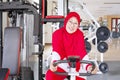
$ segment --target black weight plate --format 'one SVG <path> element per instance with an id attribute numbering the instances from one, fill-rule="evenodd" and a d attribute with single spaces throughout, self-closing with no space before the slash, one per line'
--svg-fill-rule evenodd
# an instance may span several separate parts
<path id="1" fill-rule="evenodd" d="M 104 41 L 108 39 L 110 36 L 110 32 L 108 28 L 104 26 L 100 27 L 99 27 L 96 32 L 96 35 L 97 39 Z"/>
<path id="2" fill-rule="evenodd" d="M 96 39 L 95 37 L 92 41 L 92 42 L 95 46 Z M 101 41 L 97 39 L 97 44 Z"/>
<path id="3" fill-rule="evenodd" d="M 87 53 L 89 53 L 91 50 L 91 46 L 90 42 L 86 41 L 85 40 L 85 45 Z"/>
<path id="4" fill-rule="evenodd" d="M 108 49 L 108 44 L 105 42 L 100 42 L 97 46 L 97 50 L 102 53 L 106 52 Z"/>
<path id="5" fill-rule="evenodd" d="M 108 67 L 107 63 L 103 62 L 101 64 L 100 62 L 99 69 L 102 73 L 105 73 L 109 71 L 109 67 Z"/>

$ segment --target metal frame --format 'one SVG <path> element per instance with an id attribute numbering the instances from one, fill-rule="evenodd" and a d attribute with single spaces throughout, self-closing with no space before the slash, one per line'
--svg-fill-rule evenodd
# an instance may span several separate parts
<path id="1" fill-rule="evenodd" d="M 40 35 L 39 34 L 39 14 L 34 6 L 30 4 L 20 2 L 16 1 L 17 2 L 12 1 L 14 2 L 1 2 L 0 5 L 0 10 L 1 12 L 5 11 L 3 12 L 7 11 L 11 11 L 11 10 L 15 11 L 19 11 L 19 10 L 27 12 L 31 12 L 32 11 L 34 15 L 34 20 L 35 18 L 34 23 L 34 33 L 33 31 L 34 36 Z"/>
<path id="2" fill-rule="evenodd" d="M 60 19 L 53 18 L 47 19 L 46 18 L 41 21 L 46 22 L 63 22 L 64 20 L 64 18 L 60 18 Z"/>
<path id="3" fill-rule="evenodd" d="M 42 44 L 43 44 L 43 24 L 47 22 L 63 22 L 64 20 L 64 18 L 42 18 L 42 2 L 43 4 L 42 0 L 39 0 L 39 13 L 40 17 L 39 15 L 40 20 L 39 25 L 40 26 L 39 29 L 39 35 L 38 39 L 39 41 L 38 42 Z M 38 73 L 39 77 L 38 75 L 38 80 L 43 80 L 44 75 L 42 70 L 43 68 L 42 61 L 43 63 L 43 56 L 42 58 L 43 52 L 40 53 L 38 53 L 38 58 L 39 62 L 38 64 L 39 70 L 38 68 L 39 71 L 39 75 Z M 68 12 L 68 0 L 67 1 L 67 5 L 66 3 L 67 7 L 67 14 Z M 39 44 L 39 51 L 41 51 L 41 47 Z M 48 13 L 44 13 L 46 14 Z M 47 16 L 48 15 L 46 15 L 46 16 Z"/>
<path id="4" fill-rule="evenodd" d="M 2 53 L 3 52 L 2 45 L 2 12 L 0 10 L 0 68 L 2 65 Z M 1 0 L 0 0 L 1 3 L 3 1 Z"/>
<path id="5" fill-rule="evenodd" d="M 42 0 L 39 0 L 39 16 L 40 14 L 39 19 L 40 19 L 39 24 L 40 28 L 39 26 L 39 36 L 38 37 L 39 43 L 43 44 L 43 30 L 42 17 L 42 11 L 41 13 L 42 9 Z M 43 64 L 43 59 L 42 54 L 43 56 L 43 52 L 42 50 L 41 55 L 38 55 L 38 61 L 39 59 L 38 64 L 38 80 L 43 80 L 43 74 L 42 76 L 43 73 L 42 68 L 43 70 L 42 66 L 43 68 L 42 62 Z M 40 44 L 39 46 L 39 52 L 41 49 Z"/>
<path id="6" fill-rule="evenodd" d="M 2 12 L 0 10 L 0 68 L 2 65 L 2 51 L 3 53 L 2 46 Z"/>

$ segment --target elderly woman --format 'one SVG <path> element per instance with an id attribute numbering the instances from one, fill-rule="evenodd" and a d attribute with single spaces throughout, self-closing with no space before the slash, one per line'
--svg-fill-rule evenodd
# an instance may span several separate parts
<path id="1" fill-rule="evenodd" d="M 52 36 L 52 46 L 53 50 L 52 50 L 53 52 L 52 53 L 53 57 L 51 62 L 50 69 L 47 71 L 46 76 L 46 80 L 63 80 L 68 76 L 64 76 L 58 75 L 54 73 L 55 71 L 62 72 L 67 72 L 68 70 L 69 65 L 68 63 L 60 64 L 59 65 L 55 67 L 53 66 L 53 62 L 56 60 L 64 60 L 68 58 L 70 56 L 79 56 L 81 60 L 88 60 L 88 58 L 85 47 L 84 36 L 82 32 L 83 31 L 80 31 L 79 27 L 80 23 L 80 19 L 81 21 L 79 14 L 78 14 L 75 12 L 70 12 L 66 17 L 64 21 L 64 23 L 63 27 L 55 31 Z M 79 61 L 76 65 L 76 71 L 79 72 L 81 71 L 81 67 L 83 67 L 87 70 L 90 70 L 91 69 L 91 65 L 86 65 L 82 66 Z M 85 80 L 85 78 L 81 76 L 76 76 L 76 80 Z"/>

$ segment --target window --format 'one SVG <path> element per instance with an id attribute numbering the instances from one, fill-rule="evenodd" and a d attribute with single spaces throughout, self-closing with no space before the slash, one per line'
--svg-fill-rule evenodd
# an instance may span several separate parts
<path id="1" fill-rule="evenodd" d="M 117 25 L 120 23 L 120 18 L 112 18 L 111 21 L 112 19 L 111 24 L 111 30 L 114 31 L 118 31 Z"/>

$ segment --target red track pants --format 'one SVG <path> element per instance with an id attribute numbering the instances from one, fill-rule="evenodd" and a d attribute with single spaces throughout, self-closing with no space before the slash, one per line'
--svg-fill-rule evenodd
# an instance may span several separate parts
<path id="1" fill-rule="evenodd" d="M 55 74 L 55 73 L 50 70 L 48 70 L 45 77 L 46 77 L 46 80 L 63 80 L 68 76 L 63 76 Z M 65 72 L 63 69 L 59 68 L 56 70 L 59 72 Z M 76 80 L 85 80 L 85 79 L 78 77 L 76 77 Z"/>

